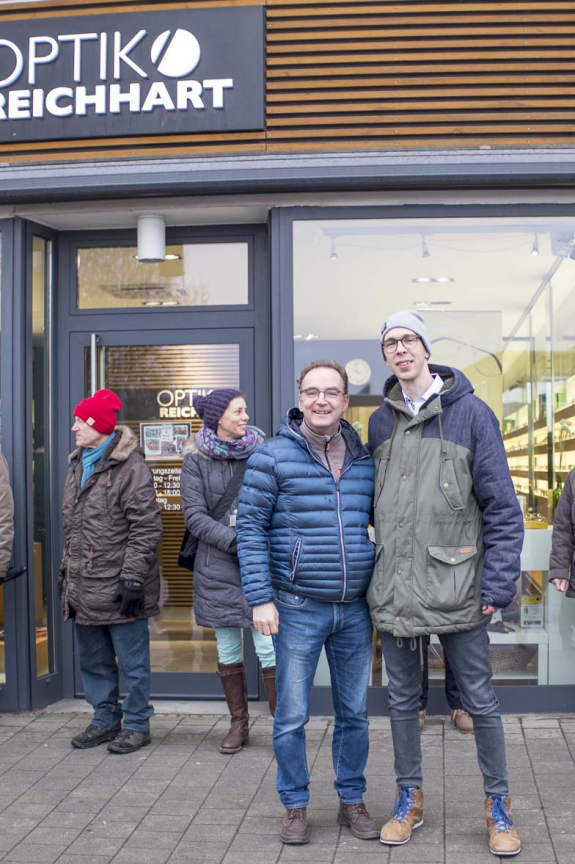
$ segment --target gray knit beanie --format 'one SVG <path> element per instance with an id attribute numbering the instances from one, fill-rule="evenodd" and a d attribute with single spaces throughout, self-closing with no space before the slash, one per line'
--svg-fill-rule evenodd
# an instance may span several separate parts
<path id="1" fill-rule="evenodd" d="M 431 345 L 425 324 L 423 319 L 419 313 L 409 310 L 403 310 L 390 315 L 382 325 L 380 343 L 383 345 L 384 340 L 388 332 L 394 328 L 401 327 L 411 330 L 421 339 L 428 354 L 431 355 Z"/>
<path id="2" fill-rule="evenodd" d="M 240 391 L 230 388 L 212 390 L 206 397 L 199 394 L 193 395 L 193 407 L 206 426 L 216 432 L 220 420 L 225 411 L 232 400 L 243 395 Z"/>

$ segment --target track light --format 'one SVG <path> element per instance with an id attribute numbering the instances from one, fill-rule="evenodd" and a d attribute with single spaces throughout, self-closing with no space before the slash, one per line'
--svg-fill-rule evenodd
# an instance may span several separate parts
<path id="1" fill-rule="evenodd" d="M 424 235 L 422 235 L 422 258 L 426 258 L 430 257 L 430 254 Z"/>
<path id="2" fill-rule="evenodd" d="M 539 235 L 535 234 L 531 252 L 532 257 L 538 257 L 539 255 L 539 249 L 538 236 Z"/>

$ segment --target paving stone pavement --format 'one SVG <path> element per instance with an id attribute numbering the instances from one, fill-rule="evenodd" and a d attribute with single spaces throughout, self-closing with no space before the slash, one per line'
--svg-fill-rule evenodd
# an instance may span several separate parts
<path id="1" fill-rule="evenodd" d="M 302 847 L 283 847 L 277 835 L 283 812 L 276 798 L 270 718 L 257 716 L 252 723 L 250 744 L 233 757 L 220 755 L 217 744 L 229 722 L 220 715 L 156 715 L 152 722 L 152 746 L 126 756 L 108 755 L 105 745 L 85 752 L 70 748 L 70 737 L 87 724 L 85 713 L 0 714 L 0 862 L 8 864 L 193 864 L 288 864 L 352 864 L 358 856 L 385 864 L 480 864 L 497 860 L 487 851 L 481 780 L 476 762 L 473 736 L 463 736 L 443 718 L 431 718 L 423 732 L 425 823 L 408 845 L 390 850 L 376 841 L 360 841 L 336 824 L 337 803 L 331 761 L 332 718 L 313 717 L 307 728 L 308 753 L 311 775 L 311 843 Z M 525 846 L 518 860 L 530 864 L 575 864 L 575 716 L 530 716 L 504 718 L 516 822 Z M 381 825 L 393 805 L 394 789 L 391 735 L 388 718 L 372 718 L 370 730 L 371 745 L 366 805 Z"/>

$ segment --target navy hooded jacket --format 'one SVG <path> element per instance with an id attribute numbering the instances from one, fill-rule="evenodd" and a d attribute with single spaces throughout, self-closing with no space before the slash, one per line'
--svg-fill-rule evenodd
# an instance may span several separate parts
<path id="1" fill-rule="evenodd" d="M 250 607 L 274 600 L 274 589 L 297 593 L 323 602 L 350 602 L 365 595 L 373 571 L 374 547 L 367 536 L 374 489 L 374 462 L 351 425 L 342 419 L 341 426 L 346 445 L 346 457 L 337 485 L 332 474 L 308 445 L 300 430 L 303 417 L 299 409 L 292 409 L 282 423 L 276 436 L 260 445 L 248 460 L 237 517 L 238 552 L 245 596 Z"/>

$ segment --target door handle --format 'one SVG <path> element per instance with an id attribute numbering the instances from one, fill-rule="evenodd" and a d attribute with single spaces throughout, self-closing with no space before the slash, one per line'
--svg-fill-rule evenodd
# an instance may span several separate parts
<path id="1" fill-rule="evenodd" d="M 6 576 L 0 578 L 0 585 L 4 584 L 17 578 L 27 573 L 27 568 L 23 567 L 13 567 L 8 570 Z"/>
<path id="2" fill-rule="evenodd" d="M 98 388 L 98 357 L 97 344 L 99 340 L 99 335 L 96 333 L 90 333 L 90 394 L 92 397 Z"/>

